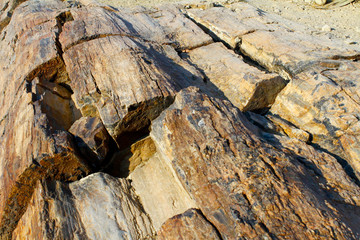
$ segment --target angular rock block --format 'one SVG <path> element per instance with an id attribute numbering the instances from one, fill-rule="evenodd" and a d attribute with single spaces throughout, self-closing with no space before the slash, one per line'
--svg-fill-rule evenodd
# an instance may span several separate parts
<path id="1" fill-rule="evenodd" d="M 143 205 L 145 210 L 151 218 L 155 229 L 158 230 L 166 220 L 191 208 L 195 208 L 196 204 L 186 191 L 177 178 L 172 168 L 159 154 L 155 153 L 146 163 L 137 167 L 128 177 L 132 180 L 132 184 Z"/>
<path id="2" fill-rule="evenodd" d="M 80 150 L 82 154 L 92 160 L 92 165 L 95 167 L 100 167 L 107 156 L 110 150 L 110 144 L 111 138 L 99 118 L 83 117 L 73 123 L 69 131 L 76 137 L 76 143 Z"/>
<path id="3" fill-rule="evenodd" d="M 240 56 L 229 50 L 221 43 L 214 43 L 209 45 L 194 49 L 188 53 L 189 61 L 196 65 L 200 69 L 201 69 L 212 84 L 223 93 L 223 95 L 242 111 L 251 111 L 269 108 L 274 101 L 277 95 L 286 85 L 286 81 L 276 74 L 268 74 L 244 62 Z"/>
<path id="4" fill-rule="evenodd" d="M 121 136 L 126 133 L 139 131 L 149 125 L 151 120 L 157 117 L 163 109 L 171 104 L 174 94 L 182 88 L 193 85 L 202 84 L 201 76 L 194 68 L 179 58 L 174 49 L 169 46 L 161 46 L 148 43 L 128 37 L 116 36 L 110 36 L 96 39 L 76 45 L 65 52 L 64 58 L 71 81 L 69 84 L 74 92 L 74 101 L 84 116 L 100 117 L 110 135 L 121 145 Z M 101 55 L 97 50 L 101 48 Z"/>
<path id="5" fill-rule="evenodd" d="M 312 142 L 348 161 L 358 178 L 360 177 L 360 158 L 358 145 L 359 139 L 359 119 L 360 115 L 359 108 L 359 104 L 356 100 L 357 92 L 357 82 L 355 79 L 359 70 L 355 68 L 352 70 L 349 69 L 346 74 L 342 71 L 332 70 L 319 66 L 296 76 L 279 95 L 271 109 L 271 113 L 276 115 L 302 129 L 312 134 Z M 340 63 L 340 66 L 347 65 L 347 62 Z M 341 75 L 341 78 L 336 77 Z"/>

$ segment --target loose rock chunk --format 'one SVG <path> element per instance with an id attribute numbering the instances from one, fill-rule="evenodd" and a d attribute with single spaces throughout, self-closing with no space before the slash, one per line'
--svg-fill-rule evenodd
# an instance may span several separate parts
<path id="1" fill-rule="evenodd" d="M 248 111 L 259 110 L 269 108 L 274 101 L 277 95 L 286 85 L 286 81 L 276 74 L 268 74 L 244 62 L 242 57 L 227 49 L 225 47 L 222 43 L 215 43 L 207 46 L 201 47 L 193 50 L 188 53 L 189 60 L 204 72 L 209 81 L 208 85 L 213 84 L 221 93 L 242 111 Z"/>

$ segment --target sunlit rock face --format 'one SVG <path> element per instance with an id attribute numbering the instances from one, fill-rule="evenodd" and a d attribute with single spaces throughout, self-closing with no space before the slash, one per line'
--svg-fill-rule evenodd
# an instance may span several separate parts
<path id="1" fill-rule="evenodd" d="M 4 0 L 0 7 L 0 239 L 282 239 L 360 239 L 360 129 L 359 96 L 360 50 L 336 41 L 307 35 L 302 26 L 262 11 L 242 2 L 171 4 L 154 7 L 116 8 L 90 1 L 30 0 L 26 1 Z"/>

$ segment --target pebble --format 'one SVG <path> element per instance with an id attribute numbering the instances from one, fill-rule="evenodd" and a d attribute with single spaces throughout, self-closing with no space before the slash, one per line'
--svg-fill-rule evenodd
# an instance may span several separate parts
<path id="1" fill-rule="evenodd" d="M 274 11 L 274 13 L 281 13 L 281 10 L 277 8 L 275 8 Z"/>
<path id="2" fill-rule="evenodd" d="M 330 26 L 326 24 L 326 26 L 325 24 L 322 28 L 322 31 L 326 32 L 330 32 L 332 30 Z"/>
<path id="3" fill-rule="evenodd" d="M 353 45 L 358 43 L 350 39 L 346 39 L 345 42 L 346 44 Z"/>
<path id="4" fill-rule="evenodd" d="M 327 1 L 328 0 L 315 0 L 315 4 L 320 5 L 325 5 Z"/>

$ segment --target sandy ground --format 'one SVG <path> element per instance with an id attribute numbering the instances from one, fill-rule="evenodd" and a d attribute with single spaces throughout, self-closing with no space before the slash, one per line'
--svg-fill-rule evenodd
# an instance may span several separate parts
<path id="1" fill-rule="evenodd" d="M 324 35 L 330 39 L 337 38 L 342 40 L 346 44 L 353 44 L 360 47 L 360 1 L 356 1 L 355 3 L 329 10 L 316 9 L 311 5 L 309 0 L 243 0 L 265 11 L 277 14 L 287 19 L 304 24 L 308 27 L 308 32 L 314 35 Z M 159 4 L 178 2 L 180 0 L 99 0 L 97 1 L 117 7 L 129 7 L 138 5 L 153 6 Z M 215 1 L 209 0 L 209 2 L 217 2 Z M 232 2 L 236 2 L 238 0 L 232 0 Z"/>

